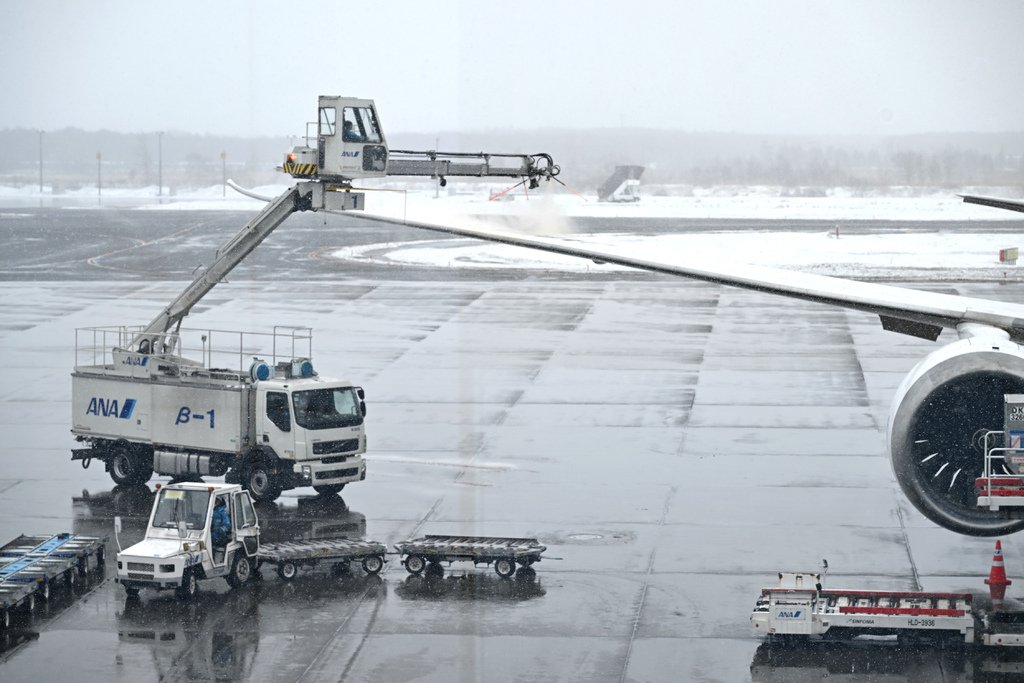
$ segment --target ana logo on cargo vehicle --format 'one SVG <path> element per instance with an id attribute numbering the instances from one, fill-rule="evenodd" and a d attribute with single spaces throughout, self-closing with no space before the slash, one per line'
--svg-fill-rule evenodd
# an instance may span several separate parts
<path id="1" fill-rule="evenodd" d="M 137 400 L 132 398 L 126 398 L 123 402 L 119 402 L 118 399 L 109 399 L 96 397 L 92 397 L 86 411 L 86 415 L 93 415 L 105 417 L 113 417 L 121 419 L 128 419 L 132 416 Z"/>
<path id="2" fill-rule="evenodd" d="M 778 612 L 778 618 L 783 619 L 797 619 L 801 618 L 802 610 L 783 610 Z"/>

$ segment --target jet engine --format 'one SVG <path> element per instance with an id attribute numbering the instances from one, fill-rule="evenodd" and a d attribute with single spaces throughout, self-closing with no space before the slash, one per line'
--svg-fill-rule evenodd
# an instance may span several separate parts
<path id="1" fill-rule="evenodd" d="M 1003 430 L 1003 395 L 1024 393 L 1024 348 L 1006 339 L 991 335 L 961 339 L 930 354 L 917 364 L 900 385 L 892 405 L 888 430 L 890 456 L 895 475 L 907 498 L 927 518 L 952 531 L 973 536 L 997 536 L 1024 529 L 1024 512 L 990 511 L 978 508 L 974 480 L 982 474 L 984 462 L 983 434 L 990 430 Z"/>

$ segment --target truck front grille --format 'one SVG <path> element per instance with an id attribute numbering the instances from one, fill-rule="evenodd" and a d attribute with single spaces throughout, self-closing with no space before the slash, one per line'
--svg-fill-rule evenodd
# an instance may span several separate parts
<path id="1" fill-rule="evenodd" d="M 317 472 L 315 478 L 318 479 L 330 479 L 348 477 L 357 476 L 359 471 L 358 468 L 348 468 L 344 469 L 332 470 Z"/>
<path id="2" fill-rule="evenodd" d="M 358 450 L 359 446 L 359 439 L 338 440 L 313 443 L 313 454 L 320 455 L 334 453 L 344 453 Z"/>
<path id="3" fill-rule="evenodd" d="M 137 571 L 153 573 L 154 571 L 154 564 L 133 562 L 127 562 L 127 568 L 129 572 L 133 571 Z"/>
<path id="4" fill-rule="evenodd" d="M 128 579 L 145 580 L 153 580 L 154 576 L 153 574 L 149 574 L 136 572 L 128 572 Z"/>

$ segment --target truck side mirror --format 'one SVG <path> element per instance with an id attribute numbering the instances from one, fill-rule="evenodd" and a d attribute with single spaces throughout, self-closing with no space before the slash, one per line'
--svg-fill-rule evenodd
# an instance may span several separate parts
<path id="1" fill-rule="evenodd" d="M 115 516 L 114 520 L 115 540 L 118 547 L 119 552 L 122 550 L 119 538 L 119 536 L 122 530 L 122 518 L 119 516 Z"/>
<path id="2" fill-rule="evenodd" d="M 356 387 L 356 393 L 360 400 L 364 400 L 365 398 L 365 393 L 363 388 L 361 387 Z"/>
<path id="3" fill-rule="evenodd" d="M 366 417 L 367 411 L 365 402 L 360 401 L 360 408 L 362 416 Z"/>

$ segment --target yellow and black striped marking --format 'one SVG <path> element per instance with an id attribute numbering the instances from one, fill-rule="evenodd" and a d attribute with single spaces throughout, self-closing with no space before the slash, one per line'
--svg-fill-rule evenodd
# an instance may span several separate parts
<path id="1" fill-rule="evenodd" d="M 302 164 L 289 162 L 285 162 L 283 166 L 283 171 L 288 174 L 294 177 L 307 177 L 317 175 L 317 164 Z"/>

